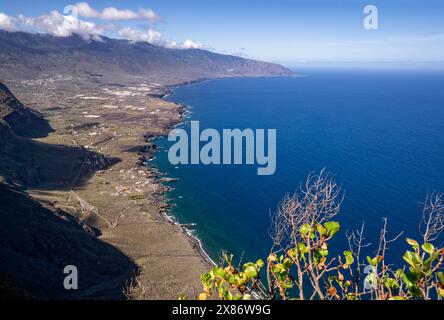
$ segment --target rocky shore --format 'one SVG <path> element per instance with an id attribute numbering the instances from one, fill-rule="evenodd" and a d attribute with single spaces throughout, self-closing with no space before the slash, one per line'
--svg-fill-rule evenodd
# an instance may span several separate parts
<path id="1" fill-rule="evenodd" d="M 132 270 L 126 269 L 116 279 L 102 283 L 89 279 L 90 286 L 68 294 L 64 294 L 62 298 L 119 298 L 117 292 L 123 292 L 130 299 L 177 299 L 181 294 L 193 298 L 200 290 L 199 276 L 208 269 L 210 263 L 201 249 L 199 241 L 191 236 L 185 227 L 177 224 L 166 215 L 169 209 L 164 196 L 167 187 L 162 183 L 174 181 L 174 177 L 160 177 L 156 169 L 146 165 L 158 150 L 152 138 L 167 134 L 170 128 L 182 121 L 183 106 L 165 101 L 161 98 L 169 92 L 168 88 L 155 83 L 136 82 L 120 85 L 94 82 L 87 84 L 70 80 L 27 82 L 7 82 L 8 86 L 22 103 L 39 112 L 48 120 L 52 130 L 46 137 L 34 139 L 38 143 L 76 148 L 85 151 L 85 157 L 61 159 L 55 168 L 53 163 L 49 169 L 54 172 L 51 178 L 46 172 L 45 163 L 37 163 L 33 175 L 25 185 L 27 194 L 37 201 L 48 203 L 55 209 L 68 213 L 93 230 L 99 240 L 114 247 L 133 262 Z M 87 272 L 79 267 L 79 277 Z M 123 287 L 119 277 L 127 279 Z"/>

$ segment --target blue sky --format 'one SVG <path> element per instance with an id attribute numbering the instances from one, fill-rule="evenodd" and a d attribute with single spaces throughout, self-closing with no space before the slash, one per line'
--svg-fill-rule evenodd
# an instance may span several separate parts
<path id="1" fill-rule="evenodd" d="M 152 0 L 148 1 L 138 0 L 120 1 L 88 0 L 87 4 L 99 14 L 105 7 L 114 7 L 121 10 L 126 9 L 136 12 L 141 8 L 152 10 L 158 18 L 154 19 L 108 20 L 97 16 L 91 17 L 78 17 L 83 21 L 88 21 L 103 28 L 99 33 L 107 36 L 140 39 L 148 39 L 161 45 L 183 47 L 193 46 L 208 48 L 214 51 L 279 62 L 288 64 L 305 61 L 311 62 L 340 61 L 365 62 L 386 61 L 444 61 L 444 0 L 379 0 L 375 1 L 347 0 L 212 0 Z M 23 29 L 19 15 L 27 17 L 36 17 L 48 15 L 51 10 L 57 10 L 62 14 L 65 5 L 78 3 L 51 0 L 35 2 L 23 0 L 8 1 L 0 0 L 0 12 L 10 17 L 15 21 L 15 28 Z M 377 30 L 366 30 L 363 26 L 364 15 L 363 8 L 370 3 L 378 8 L 379 25 Z M 29 20 L 26 30 L 45 32 L 46 28 L 38 30 L 39 21 Z M 118 32 L 124 28 L 127 32 Z"/>

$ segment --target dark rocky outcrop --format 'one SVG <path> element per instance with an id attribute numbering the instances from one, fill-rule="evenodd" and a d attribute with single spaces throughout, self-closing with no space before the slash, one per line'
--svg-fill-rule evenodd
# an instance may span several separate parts
<path id="1" fill-rule="evenodd" d="M 0 134 L 6 134 L 9 130 L 17 135 L 32 138 L 46 137 L 48 133 L 53 131 L 46 120 L 37 112 L 26 107 L 14 96 L 4 84 L 0 82 Z"/>

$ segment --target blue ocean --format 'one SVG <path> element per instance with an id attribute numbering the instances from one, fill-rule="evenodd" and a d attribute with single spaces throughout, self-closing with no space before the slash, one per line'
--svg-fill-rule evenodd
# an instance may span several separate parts
<path id="1" fill-rule="evenodd" d="M 277 129 L 277 163 L 275 175 L 258 177 L 255 165 L 170 165 L 167 150 L 172 143 L 163 137 L 156 142 L 162 148 L 153 163 L 160 171 L 179 180 L 170 184 L 172 188 L 168 195 L 174 205 L 170 212 L 181 224 L 194 224 L 193 232 L 202 242 L 204 248 L 215 261 L 223 248 L 238 256 L 244 255 L 244 259 L 265 258 L 270 248 L 270 216 L 285 193 L 293 193 L 310 172 L 325 169 L 334 173 L 345 194 L 342 210 L 338 216 L 342 229 L 336 240 L 337 247 L 346 250 L 346 230 L 358 229 L 365 220 L 365 237 L 376 248 L 383 217 L 388 217 L 389 236 L 404 231 L 403 236 L 389 248 L 391 255 L 400 258 L 405 247 L 405 237 L 418 238 L 418 225 L 421 214 L 421 202 L 429 192 L 444 190 L 444 72 L 416 71 L 302 70 L 299 77 L 257 78 L 243 78 L 216 80 L 178 88 L 166 99 L 189 106 L 189 116 L 181 127 L 189 129 L 191 120 L 199 120 L 201 129 L 212 128 L 219 130 L 234 128 Z"/>

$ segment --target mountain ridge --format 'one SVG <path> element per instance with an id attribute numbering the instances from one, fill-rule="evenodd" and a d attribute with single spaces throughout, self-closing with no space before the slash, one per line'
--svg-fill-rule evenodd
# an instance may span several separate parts
<path id="1" fill-rule="evenodd" d="M 290 75 L 291 71 L 281 65 L 212 52 L 200 49 L 174 49 L 157 46 L 144 42 L 132 42 L 125 40 L 103 37 L 102 41 L 86 40 L 77 35 L 62 38 L 44 34 L 35 34 L 23 32 L 16 32 L 0 31 L 0 67 L 8 74 L 14 78 L 37 78 L 43 75 L 68 74 L 74 76 L 94 75 L 101 77 L 121 80 L 127 78 L 143 77 L 148 80 L 160 82 L 165 85 L 174 85 L 203 78 L 235 77 L 242 76 L 275 76 Z"/>

